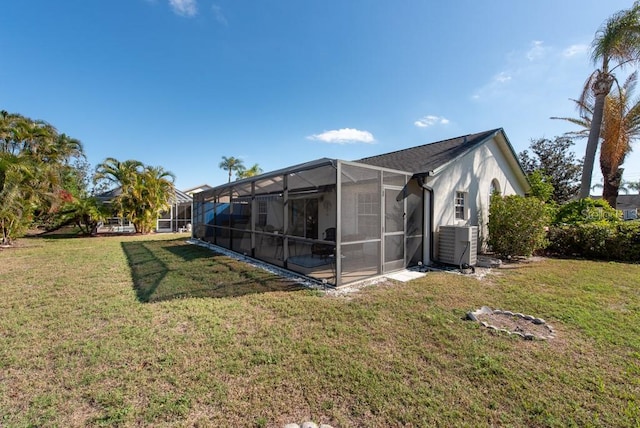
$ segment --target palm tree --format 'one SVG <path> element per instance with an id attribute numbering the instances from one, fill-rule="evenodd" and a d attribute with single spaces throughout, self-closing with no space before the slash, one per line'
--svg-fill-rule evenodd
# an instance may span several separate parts
<path id="1" fill-rule="evenodd" d="M 159 213 L 169 208 L 171 199 L 175 192 L 173 185 L 175 175 L 161 167 L 145 166 L 142 162 L 135 160 L 129 160 L 121 162 L 114 158 L 107 158 L 103 163 L 99 164 L 93 181 L 105 180 L 121 188 L 121 192 L 112 202 L 119 215 L 128 218 L 134 225 L 136 232 L 147 233 L 152 230 Z"/>
<path id="2" fill-rule="evenodd" d="M 8 242 L 23 231 L 35 216 L 51 213 L 57 209 L 67 194 L 63 188 L 63 177 L 68 174 L 71 159 L 84 157 L 82 146 L 80 141 L 59 133 L 53 126 L 43 120 L 33 120 L 18 114 L 13 114 L 3 110 L 0 114 L 0 205 L 3 241 Z"/>
<path id="3" fill-rule="evenodd" d="M 118 216 L 129 218 L 132 222 L 135 215 L 135 204 L 131 203 L 128 197 L 135 185 L 137 180 L 137 176 L 142 173 L 144 166 L 142 162 L 135 160 L 127 160 L 122 162 L 114 158 L 108 157 L 102 163 L 98 164 L 93 178 L 94 184 L 99 182 L 104 181 L 115 187 L 120 187 L 121 191 L 120 195 L 114 199 L 112 203 Z"/>
<path id="4" fill-rule="evenodd" d="M 638 194 L 640 194 L 640 180 L 638 181 L 631 181 L 626 183 L 628 189 L 631 190 L 635 191 Z"/>
<path id="5" fill-rule="evenodd" d="M 228 171 L 228 182 L 231 182 L 232 173 L 240 171 L 244 169 L 243 160 L 233 157 L 229 157 L 223 156 L 222 160 L 219 164 L 219 168 Z"/>
<path id="6" fill-rule="evenodd" d="M 257 163 L 251 167 L 247 169 L 243 167 L 237 170 L 237 179 L 242 179 L 256 176 L 262 173 L 263 171 L 259 166 Z"/>
<path id="7" fill-rule="evenodd" d="M 102 163 L 98 164 L 96 168 L 96 172 L 94 176 L 94 182 L 104 180 L 116 186 L 129 187 L 134 184 L 136 175 L 141 172 L 144 166 L 142 162 L 135 160 L 128 160 L 121 162 L 114 158 L 110 157 L 105 159 Z"/>
<path id="8" fill-rule="evenodd" d="M 51 152 L 49 154 L 50 160 L 55 160 L 64 164 L 67 165 L 72 158 L 85 158 L 83 146 L 80 140 L 71 137 L 63 133 L 56 136 Z"/>
<path id="9" fill-rule="evenodd" d="M 175 179 L 175 175 L 161 167 L 146 166 L 143 173 L 139 175 L 135 185 L 132 191 L 137 212 L 136 219 L 134 226 L 138 232 L 147 233 L 153 229 L 157 219 L 161 212 L 165 211 L 171 207 L 171 201 L 174 197 L 175 191 L 173 184 Z"/>
<path id="10" fill-rule="evenodd" d="M 37 195 L 30 185 L 37 172 L 37 166 L 26 156 L 16 156 L 9 153 L 0 153 L 0 214 L 1 244 L 6 245 L 11 244 L 12 238 L 20 233 L 28 223 L 28 217 L 33 212 L 34 201 Z"/>
<path id="11" fill-rule="evenodd" d="M 603 187 L 603 199 L 607 200 L 611 206 L 615 207 L 618 194 L 621 189 L 623 167 L 621 167 L 627 155 L 631 150 L 631 143 L 640 137 L 640 99 L 632 98 L 637 82 L 637 73 L 633 72 L 626 80 L 622 87 L 617 87 L 616 91 L 607 95 L 605 99 L 600 136 L 602 143 L 600 153 L 600 166 L 603 177 L 603 185 L 595 184 L 592 188 Z M 592 128 L 592 119 L 595 107 L 595 100 L 593 96 L 586 96 L 579 100 L 573 100 L 581 113 L 581 118 L 554 118 L 568 121 L 582 127 L 582 130 L 568 133 L 567 134 L 574 137 L 586 137 Z"/>
<path id="12" fill-rule="evenodd" d="M 586 150 L 581 183 L 580 197 L 585 198 L 589 196 L 594 162 L 600 136 L 604 110 L 605 98 L 609 93 L 615 80 L 614 70 L 627 64 L 640 61 L 640 0 L 636 0 L 630 9 L 620 11 L 607 19 L 597 33 L 592 45 L 592 59 L 597 65 L 601 60 L 601 66 L 587 80 L 584 87 L 581 100 L 592 94 L 595 99 L 590 130 Z"/>

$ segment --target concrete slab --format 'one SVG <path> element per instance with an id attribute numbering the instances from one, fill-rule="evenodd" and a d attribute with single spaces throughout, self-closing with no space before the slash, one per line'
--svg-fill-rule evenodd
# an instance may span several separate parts
<path id="1" fill-rule="evenodd" d="M 405 282 L 426 276 L 426 273 L 414 271 L 406 270 L 395 272 L 384 276 L 390 279 L 397 280 L 395 281 Z"/>

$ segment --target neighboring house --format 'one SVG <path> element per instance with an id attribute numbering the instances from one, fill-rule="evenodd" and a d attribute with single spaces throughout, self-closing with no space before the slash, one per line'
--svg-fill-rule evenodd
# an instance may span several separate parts
<path id="1" fill-rule="evenodd" d="M 207 184 L 203 184 L 201 185 L 184 190 L 183 192 L 192 197 L 195 194 L 203 191 L 212 189 L 213 187 Z"/>
<path id="2" fill-rule="evenodd" d="M 193 237 L 338 286 L 419 264 L 440 261 L 456 264 L 474 260 L 478 245 L 486 236 L 490 196 L 494 190 L 504 195 L 528 193 L 530 185 L 502 128 L 488 131 L 469 135 L 350 162 L 325 158 L 222 185 L 194 195 Z"/>
<path id="3" fill-rule="evenodd" d="M 115 210 L 112 210 L 112 216 L 106 219 L 98 224 L 97 233 L 135 233 L 135 226 L 129 221 L 119 216 Z M 104 204 L 107 205 L 111 205 L 113 199 L 122 194 L 120 186 L 119 188 L 112 189 L 97 195 L 96 198 Z"/>
<path id="4" fill-rule="evenodd" d="M 634 195 L 618 195 L 616 202 L 616 209 L 620 211 L 624 220 L 634 220 L 639 218 L 640 204 L 640 194 Z M 591 198 L 594 199 L 602 199 L 602 195 L 592 195 Z"/>
<path id="5" fill-rule="evenodd" d="M 633 220 L 639 218 L 638 213 L 640 209 L 640 193 L 635 195 L 618 195 L 616 202 L 616 209 L 622 211 L 623 217 L 626 220 Z"/>
<path id="6" fill-rule="evenodd" d="M 170 202 L 171 206 L 169 210 L 164 212 L 158 217 L 156 227 L 156 232 L 174 232 L 190 230 L 192 222 L 192 197 L 184 192 L 174 188 L 175 193 Z M 136 230 L 131 223 L 121 218 L 117 217 L 117 213 L 114 213 L 114 217 L 107 219 L 98 230 L 98 232 L 133 232 Z M 104 203 L 110 204 L 113 199 L 122 193 L 119 187 L 97 195 L 97 198 Z"/>
<path id="7" fill-rule="evenodd" d="M 185 192 L 175 189 L 175 193 L 171 201 L 171 208 L 160 215 L 157 221 L 156 232 L 180 232 L 191 231 L 192 217 L 192 204 L 193 200 L 191 196 Z"/>

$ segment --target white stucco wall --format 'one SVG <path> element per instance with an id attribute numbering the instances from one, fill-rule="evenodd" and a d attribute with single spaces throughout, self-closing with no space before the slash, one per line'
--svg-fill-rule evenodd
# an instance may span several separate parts
<path id="1" fill-rule="evenodd" d="M 487 229 L 491 188 L 492 181 L 496 180 L 503 195 L 519 194 L 524 195 L 528 188 L 522 180 L 522 175 L 509 160 L 514 158 L 504 140 L 501 145 L 496 139 L 502 137 L 498 136 L 456 160 L 445 169 L 435 176 L 427 178 L 426 184 L 434 189 L 434 206 L 433 215 L 435 257 L 437 260 L 438 226 L 447 225 L 474 225 L 479 226 L 478 230 L 480 245 L 487 237 Z M 468 192 L 467 207 L 467 220 L 455 220 L 455 196 L 457 191 Z"/>

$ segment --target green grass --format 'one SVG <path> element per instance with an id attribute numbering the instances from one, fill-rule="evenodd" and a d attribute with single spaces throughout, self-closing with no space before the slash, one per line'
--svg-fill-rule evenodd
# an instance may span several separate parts
<path id="1" fill-rule="evenodd" d="M 37 238 L 19 241 L 18 248 L 0 251 L 0 427 L 51 426 L 277 426 L 309 419 L 337 426 L 640 426 L 640 265 L 563 260 L 546 260 L 499 271 L 483 280 L 443 273 L 431 273 L 421 280 L 368 287 L 349 297 L 330 297 L 314 291 L 301 290 L 290 283 L 169 236 L 133 237 L 47 239 Z M 462 319 L 467 311 L 485 305 L 543 317 L 558 331 L 557 340 L 530 342 L 490 332 Z"/>

